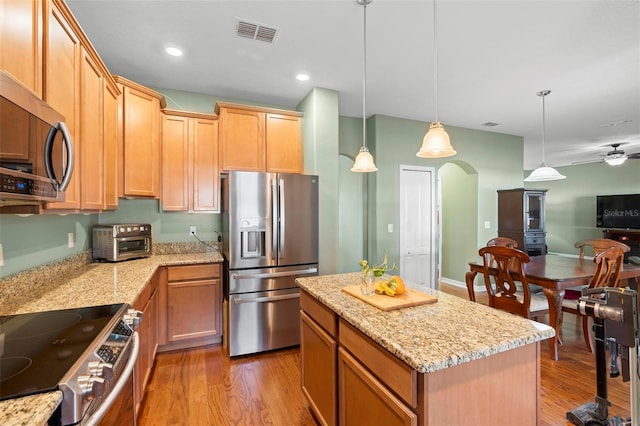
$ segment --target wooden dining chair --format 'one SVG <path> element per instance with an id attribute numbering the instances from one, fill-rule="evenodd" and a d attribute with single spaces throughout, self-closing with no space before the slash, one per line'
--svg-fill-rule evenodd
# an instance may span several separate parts
<path id="1" fill-rule="evenodd" d="M 528 254 L 516 248 L 504 246 L 487 246 L 480 249 L 479 253 L 483 260 L 483 272 L 485 285 L 489 299 L 489 306 L 516 314 L 526 318 L 536 318 L 549 312 L 547 297 L 532 293 L 523 266 L 530 261 Z M 523 284 L 518 287 L 517 282 Z"/>
<path id="2" fill-rule="evenodd" d="M 496 237 L 489 240 L 486 244 L 486 246 L 503 246 L 515 248 L 518 246 L 516 241 L 512 239 L 504 237 Z M 469 300 L 475 302 L 476 300 L 473 285 L 467 287 Z M 491 264 L 493 265 L 493 261 Z"/>
<path id="3" fill-rule="evenodd" d="M 586 252 L 591 251 L 595 257 L 598 253 L 602 252 L 611 247 L 617 247 L 622 249 L 626 253 L 630 251 L 630 247 L 624 243 L 610 239 L 603 238 L 597 239 L 582 240 L 575 243 L 575 247 L 579 249 L 579 259 L 584 259 Z"/>
<path id="4" fill-rule="evenodd" d="M 611 247 L 617 247 L 622 249 L 626 253 L 630 251 L 630 247 L 622 242 L 610 239 L 603 238 L 601 239 L 596 239 L 582 240 L 575 243 L 575 247 L 579 249 L 579 259 L 584 260 L 586 254 L 592 254 L 594 257 L 600 253 Z M 572 300 L 577 300 L 582 294 L 582 289 L 588 286 L 579 286 L 581 287 L 570 288 L 565 291 L 565 299 Z"/>
<path id="5" fill-rule="evenodd" d="M 595 256 L 594 261 L 596 265 L 596 270 L 594 275 L 589 284 L 588 288 L 611 287 L 618 287 L 620 284 L 620 274 L 625 252 L 623 248 L 617 247 L 610 247 L 605 250 L 600 252 Z M 589 317 L 581 315 L 578 309 L 578 299 L 570 299 L 564 298 L 562 304 L 562 311 L 582 316 L 582 320 L 583 332 L 586 346 L 589 351 L 592 351 L 589 321 Z"/>

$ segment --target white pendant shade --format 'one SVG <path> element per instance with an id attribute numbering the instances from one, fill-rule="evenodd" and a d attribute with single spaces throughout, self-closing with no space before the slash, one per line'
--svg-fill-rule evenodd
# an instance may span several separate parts
<path id="1" fill-rule="evenodd" d="M 417 157 L 426 158 L 443 158 L 452 156 L 457 153 L 451 145 L 449 136 L 440 122 L 432 122 L 427 133 L 423 139 L 423 143 L 419 151 L 416 155 Z"/>
<path id="2" fill-rule="evenodd" d="M 373 172 L 378 170 L 374 163 L 373 157 L 372 156 L 366 147 L 362 147 L 359 152 L 355 160 L 354 165 L 351 169 L 352 172 Z"/>
<path id="3" fill-rule="evenodd" d="M 524 181 L 531 182 L 546 181 L 566 179 L 566 176 L 561 174 L 553 168 L 546 166 L 543 163 L 541 166 L 534 170 L 532 172 Z"/>

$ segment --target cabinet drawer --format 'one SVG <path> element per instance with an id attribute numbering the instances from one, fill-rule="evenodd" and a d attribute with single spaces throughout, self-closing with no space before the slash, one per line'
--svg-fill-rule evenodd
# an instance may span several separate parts
<path id="1" fill-rule="evenodd" d="M 177 281 L 196 280 L 210 278 L 220 278 L 220 264 L 215 264 L 188 265 L 182 266 L 174 266 L 168 267 L 168 282 Z"/>
<path id="2" fill-rule="evenodd" d="M 331 337 L 336 338 L 338 329 L 337 320 L 337 315 L 327 307 L 304 291 L 301 291 L 300 298 L 300 308 L 326 331 Z"/>
<path id="3" fill-rule="evenodd" d="M 418 416 L 392 393 L 388 389 L 387 384 L 378 380 L 356 359 L 343 348 L 339 348 L 338 362 L 339 366 L 339 388 L 338 392 L 339 398 L 339 425 L 373 425 L 398 426 L 418 426 Z"/>
<path id="4" fill-rule="evenodd" d="M 417 408 L 417 371 L 413 369 L 369 338 L 340 318 L 339 327 L 339 343 L 351 353 L 389 388 L 407 404 L 413 408 Z"/>
<path id="5" fill-rule="evenodd" d="M 544 245 L 545 243 L 545 239 L 544 235 L 539 235 L 531 236 L 527 235 L 529 236 L 525 236 L 525 244 L 526 246 L 539 245 Z"/>

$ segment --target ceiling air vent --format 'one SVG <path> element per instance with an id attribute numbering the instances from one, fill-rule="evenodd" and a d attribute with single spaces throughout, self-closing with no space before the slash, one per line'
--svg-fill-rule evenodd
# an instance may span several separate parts
<path id="1" fill-rule="evenodd" d="M 239 20 L 236 27 L 237 36 L 261 41 L 269 43 L 273 43 L 278 35 L 278 29 L 244 20 Z"/>
<path id="2" fill-rule="evenodd" d="M 494 127 L 499 125 L 499 123 L 492 122 L 488 121 L 490 122 L 486 122 L 481 125 L 483 126 L 490 127 Z"/>

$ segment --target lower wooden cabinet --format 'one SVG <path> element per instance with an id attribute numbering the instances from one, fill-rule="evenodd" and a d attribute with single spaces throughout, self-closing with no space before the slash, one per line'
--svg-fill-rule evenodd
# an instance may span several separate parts
<path id="1" fill-rule="evenodd" d="M 330 426 L 337 425 L 337 386 L 336 382 L 337 372 L 337 357 L 338 345 L 335 339 L 308 315 L 302 310 L 301 315 L 301 381 L 303 392 L 312 405 L 312 409 L 321 424 Z"/>
<path id="2" fill-rule="evenodd" d="M 159 328 L 161 334 L 160 339 L 162 346 L 159 350 L 169 350 L 221 342 L 222 330 L 222 295 L 221 264 L 206 264 L 171 266 L 166 268 L 166 277 L 161 284 L 160 300 L 161 309 L 165 308 L 164 321 L 165 326 Z"/>
<path id="3" fill-rule="evenodd" d="M 158 287 L 159 275 L 157 272 L 143 290 L 137 300 L 133 305 L 133 308 L 142 312 L 142 319 L 137 330 L 139 337 L 140 348 L 134 371 L 134 394 L 135 412 L 138 413 L 144 396 L 144 390 L 150 378 L 158 344 L 157 332 L 158 312 Z"/>
<path id="4" fill-rule="evenodd" d="M 339 379 L 339 425 L 378 424 L 388 426 L 413 426 L 418 424 L 418 416 L 413 412 L 380 381 L 342 347 L 338 349 Z"/>

